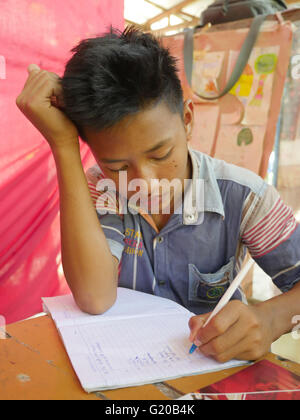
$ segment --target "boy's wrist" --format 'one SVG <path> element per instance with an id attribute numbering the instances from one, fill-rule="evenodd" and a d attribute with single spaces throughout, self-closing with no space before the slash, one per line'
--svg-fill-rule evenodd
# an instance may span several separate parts
<path id="1" fill-rule="evenodd" d="M 51 151 L 56 161 L 59 160 L 63 159 L 68 158 L 68 159 L 76 157 L 81 159 L 80 152 L 80 148 L 78 139 L 74 139 L 72 142 L 72 140 L 64 145 L 56 146 L 51 145 Z"/>
<path id="2" fill-rule="evenodd" d="M 295 315 L 300 315 L 300 283 L 289 291 L 257 305 L 256 306 L 257 309 L 267 321 L 270 327 L 270 332 L 272 335 L 273 342 L 280 338 L 283 335 L 291 332 L 293 328 L 293 319 Z"/>
<path id="3" fill-rule="evenodd" d="M 276 305 L 270 300 L 254 305 L 255 309 L 259 315 L 260 319 L 262 319 L 265 327 L 265 331 L 267 331 L 272 342 L 276 341 L 281 334 L 279 332 L 278 325 L 276 322 L 276 309 Z"/>

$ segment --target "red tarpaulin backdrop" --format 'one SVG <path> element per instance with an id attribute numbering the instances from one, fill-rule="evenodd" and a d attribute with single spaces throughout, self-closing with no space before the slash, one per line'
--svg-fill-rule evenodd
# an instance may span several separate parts
<path id="1" fill-rule="evenodd" d="M 40 297 L 62 294 L 70 292 L 64 278 L 58 271 L 61 262 L 60 249 L 59 196 L 54 160 L 48 145 L 42 136 L 25 118 L 14 102 L 22 89 L 27 78 L 27 65 L 34 62 L 42 68 L 62 75 L 66 61 L 71 57 L 70 49 L 82 39 L 99 35 L 108 29 L 110 24 L 123 30 L 124 22 L 124 0 L 35 0 L 2 0 L 0 7 L 0 127 L 1 133 L 0 158 L 0 315 L 5 317 L 8 324 L 30 316 L 42 310 Z M 85 169 L 94 163 L 86 144 L 81 144 L 82 159 Z"/>

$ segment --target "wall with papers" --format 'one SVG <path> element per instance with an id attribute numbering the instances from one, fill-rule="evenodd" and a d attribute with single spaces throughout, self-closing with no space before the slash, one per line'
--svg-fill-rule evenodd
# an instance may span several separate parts
<path id="1" fill-rule="evenodd" d="M 196 96 L 194 92 L 207 96 L 216 96 L 226 85 L 248 32 L 247 26 L 235 30 L 230 24 L 226 27 L 222 24 L 222 29 L 214 30 L 214 26 L 209 30 L 196 32 L 194 46 L 194 62 L 192 86 L 188 85 L 184 71 L 183 50 L 184 38 L 182 34 L 164 38 L 163 42 L 178 59 L 181 80 L 183 85 L 186 98 L 192 98 L 195 105 L 195 114 L 196 118 L 192 146 L 197 149 L 214 157 L 247 168 L 265 177 L 267 173 L 269 158 L 274 146 L 277 122 L 280 112 L 282 96 L 290 58 L 292 38 L 292 27 L 290 22 L 267 21 L 264 25 L 242 76 L 231 92 L 221 99 L 216 101 L 205 101 Z"/>

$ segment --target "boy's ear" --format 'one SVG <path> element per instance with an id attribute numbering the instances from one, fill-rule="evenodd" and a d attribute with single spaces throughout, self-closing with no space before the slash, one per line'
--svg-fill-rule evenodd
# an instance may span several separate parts
<path id="1" fill-rule="evenodd" d="M 184 124 L 187 137 L 187 141 L 190 141 L 192 136 L 193 129 L 194 123 L 194 105 L 192 100 L 191 99 L 187 99 L 184 103 Z"/>

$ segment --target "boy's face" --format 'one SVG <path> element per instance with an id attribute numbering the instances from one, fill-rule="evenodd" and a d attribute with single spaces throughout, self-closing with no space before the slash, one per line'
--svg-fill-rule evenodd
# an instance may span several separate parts
<path id="1" fill-rule="evenodd" d="M 192 167 L 188 153 L 188 141 L 192 133 L 193 119 L 193 102 L 189 100 L 184 103 L 184 123 L 179 113 L 173 114 L 164 102 L 159 104 L 152 108 L 148 108 L 132 116 L 126 117 L 112 128 L 97 133 L 88 128 L 84 129 L 85 136 L 96 161 L 103 171 L 106 177 L 112 179 L 115 183 L 117 191 L 119 188 L 119 171 L 126 171 L 128 185 L 132 180 L 139 179 L 145 181 L 148 187 L 147 201 L 151 194 L 151 179 L 159 180 L 166 179 L 170 182 L 175 179 L 179 179 L 183 188 L 185 179 L 192 179 Z M 152 197 L 162 204 L 162 189 L 152 191 Z M 127 191 L 127 198 L 130 199 L 137 191 Z M 175 191 L 171 190 L 171 203 Z M 174 195 L 182 194 L 182 189 Z"/>

